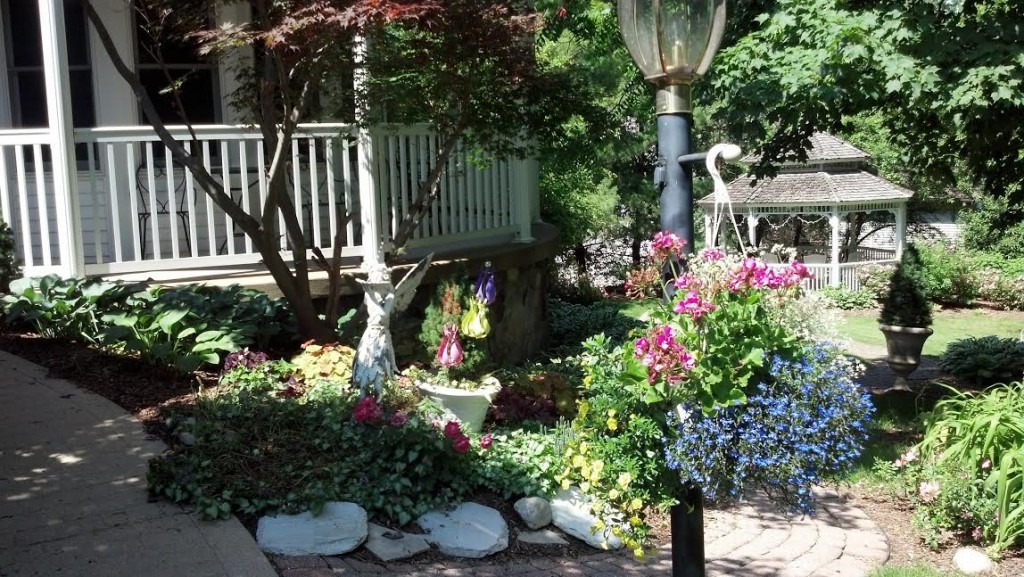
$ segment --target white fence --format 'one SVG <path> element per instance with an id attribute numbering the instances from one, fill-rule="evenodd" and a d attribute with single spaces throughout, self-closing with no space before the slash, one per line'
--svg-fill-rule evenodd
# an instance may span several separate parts
<path id="1" fill-rule="evenodd" d="M 47 130 L 0 131 L 0 203 L 3 218 L 14 229 L 18 254 L 28 276 L 79 269 L 79 274 L 112 274 L 155 270 L 259 263 L 260 257 L 253 244 L 202 188 L 190 172 L 172 162 L 171 155 L 150 127 L 76 129 L 77 174 L 73 175 L 78 198 L 72 201 L 75 223 L 61 222 L 57 215 L 49 151 L 50 136 Z M 337 237 L 344 257 L 364 256 L 367 241 L 387 246 L 402 219 L 409 213 L 421 181 L 425 180 L 437 153 L 437 138 L 423 126 L 371 130 L 368 146 L 361 146 L 354 126 L 341 124 L 303 124 L 290 143 L 291 166 L 286 181 L 308 249 L 319 247 L 329 254 Z M 478 160 L 461 146 L 454 151 L 442 175 L 438 199 L 416 231 L 408 246 L 474 242 L 508 242 L 517 234 L 528 238 L 532 201 L 523 159 Z M 260 131 L 246 126 L 197 126 L 193 135 L 184 127 L 169 127 L 173 137 L 185 146 L 248 214 L 259 217 L 269 189 L 262 160 L 267 152 Z M 76 267 L 60 261 L 58 228 L 69 227 L 78 243 L 82 262 Z M 379 232 L 378 238 L 366 238 L 363 223 L 372 223 Z M 279 249 L 290 252 L 290 243 L 280 235 Z M 376 215 L 362 215 L 363 207 L 377 206 Z M 366 182 L 360 182 L 361 165 L 368 168 Z M 278 231 L 284 231 L 283 217 L 278 216 Z"/>

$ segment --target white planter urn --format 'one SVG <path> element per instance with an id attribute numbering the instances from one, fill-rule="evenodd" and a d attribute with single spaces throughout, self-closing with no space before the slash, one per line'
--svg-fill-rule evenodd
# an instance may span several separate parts
<path id="1" fill-rule="evenodd" d="M 417 386 L 421 393 L 431 398 L 441 406 L 447 414 L 461 422 L 463 431 L 470 433 L 479 433 L 481 429 L 488 410 L 494 397 L 501 390 L 501 386 L 496 379 L 487 379 L 478 387 L 471 390 L 466 390 L 417 381 Z"/>

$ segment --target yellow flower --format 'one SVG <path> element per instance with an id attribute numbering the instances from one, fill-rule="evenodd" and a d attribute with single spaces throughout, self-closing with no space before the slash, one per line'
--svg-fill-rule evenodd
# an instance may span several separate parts
<path id="1" fill-rule="evenodd" d="M 571 487 L 570 479 L 566 478 L 562 480 L 560 485 L 562 490 L 567 490 Z"/>
<path id="2" fill-rule="evenodd" d="M 586 417 L 589 411 L 589 403 L 585 401 L 579 403 L 578 412 L 578 418 L 581 420 Z M 584 379 L 585 383 L 589 376 Z"/>
<path id="3" fill-rule="evenodd" d="M 591 465 L 594 477 L 598 479 L 603 471 L 604 465 L 602 460 L 595 460 Z"/>
<path id="4" fill-rule="evenodd" d="M 634 498 L 629 504 L 628 510 L 633 511 L 640 510 L 643 506 L 643 501 L 638 498 Z"/>
<path id="5" fill-rule="evenodd" d="M 585 464 L 585 458 L 581 455 L 575 455 L 572 459 L 571 463 L 573 467 L 578 469 L 583 467 Z"/>
<path id="6" fill-rule="evenodd" d="M 605 525 L 603 521 L 599 520 L 597 520 L 592 528 L 592 532 L 596 533 L 604 529 Z"/>
<path id="7" fill-rule="evenodd" d="M 617 430 L 617 420 L 613 417 L 609 417 L 606 422 L 606 425 L 609 430 L 613 431 Z"/>
<path id="8" fill-rule="evenodd" d="M 630 525 L 634 527 L 639 527 L 642 523 L 642 521 L 638 516 L 634 515 L 629 520 Z"/>
<path id="9" fill-rule="evenodd" d="M 584 481 L 580 483 L 580 489 L 585 493 L 589 491 L 590 489 L 590 483 L 586 481 Z"/>
<path id="10" fill-rule="evenodd" d="M 617 414 L 617 410 L 615 409 L 609 409 L 607 412 L 607 416 L 610 417 L 615 417 Z"/>
<path id="11" fill-rule="evenodd" d="M 585 388 L 589 388 L 593 380 L 592 375 L 586 375 L 583 380 L 583 385 L 584 383 Z M 586 414 L 581 411 L 581 415 Z"/>
<path id="12" fill-rule="evenodd" d="M 633 549 L 633 553 L 636 559 L 641 561 L 645 559 L 645 553 L 642 547 L 638 547 Z"/>
<path id="13" fill-rule="evenodd" d="M 608 497 L 613 500 L 617 499 L 620 495 L 619 491 L 616 489 L 611 489 L 608 493 Z"/>
<path id="14" fill-rule="evenodd" d="M 585 455 L 589 449 L 589 444 L 586 442 L 581 442 L 579 446 L 579 451 L 580 455 Z"/>
<path id="15" fill-rule="evenodd" d="M 627 489 L 632 479 L 630 472 L 624 472 L 619 475 L 617 482 L 619 486 L 623 489 Z"/>

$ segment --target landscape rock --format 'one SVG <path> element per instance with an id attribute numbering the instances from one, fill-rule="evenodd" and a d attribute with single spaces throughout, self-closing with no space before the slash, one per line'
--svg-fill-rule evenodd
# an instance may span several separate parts
<path id="1" fill-rule="evenodd" d="M 954 555 L 953 562 L 959 571 L 969 575 L 974 575 L 986 573 L 990 573 L 994 570 L 994 565 L 990 558 L 983 552 L 976 549 L 964 547 L 957 550 Z"/>
<path id="2" fill-rule="evenodd" d="M 186 431 L 178 434 L 178 438 L 181 443 L 186 446 L 193 446 L 196 444 L 196 440 L 195 436 L 191 433 Z"/>
<path id="3" fill-rule="evenodd" d="M 417 522 L 426 534 L 422 536 L 429 542 L 436 545 L 442 553 L 455 557 L 480 558 L 506 549 L 508 545 L 508 526 L 497 510 L 475 503 L 464 503 L 449 511 L 432 511 L 421 516 Z"/>
<path id="4" fill-rule="evenodd" d="M 583 541 L 593 547 L 604 550 L 619 549 L 623 547 L 622 541 L 611 533 L 610 527 L 593 534 L 591 530 L 599 520 L 589 512 L 587 499 L 577 487 L 570 487 L 569 489 L 560 491 L 550 503 L 554 525 L 566 533 Z"/>
<path id="5" fill-rule="evenodd" d="M 516 501 L 514 505 L 515 510 L 526 525 L 533 530 L 537 530 L 550 524 L 552 520 L 552 516 L 550 504 L 544 498 L 533 496 L 535 497 L 525 497 Z"/>
<path id="6" fill-rule="evenodd" d="M 560 534 L 548 529 L 537 531 L 523 531 L 518 534 L 518 542 L 534 545 L 546 545 L 557 546 L 570 544 Z"/>
<path id="7" fill-rule="evenodd" d="M 370 523 L 368 527 L 368 536 L 365 547 L 381 560 L 386 562 L 408 558 L 431 549 L 430 545 L 421 535 L 411 534 Z"/>
<path id="8" fill-rule="evenodd" d="M 321 515 L 315 517 L 309 511 L 294 515 L 263 516 L 258 522 L 257 535 L 257 543 L 263 551 L 280 555 L 338 555 L 354 550 L 368 537 L 367 513 L 355 503 L 341 502 L 330 502 L 325 505 Z"/>

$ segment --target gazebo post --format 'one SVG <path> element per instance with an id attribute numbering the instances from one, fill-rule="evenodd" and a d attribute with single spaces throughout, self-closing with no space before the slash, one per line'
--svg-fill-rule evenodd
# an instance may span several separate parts
<path id="1" fill-rule="evenodd" d="M 838 205 L 833 205 L 829 219 L 831 230 L 831 244 L 830 273 L 829 286 L 841 286 L 839 255 L 840 257 L 840 214 Z"/>
<path id="2" fill-rule="evenodd" d="M 704 229 L 704 248 L 711 248 L 715 246 L 717 239 L 712 238 L 713 234 L 712 227 L 712 219 L 705 209 L 705 213 L 703 217 Z"/>
<path id="3" fill-rule="evenodd" d="M 895 220 L 895 256 L 896 260 L 900 260 L 906 244 L 907 214 L 907 208 L 904 202 L 894 210 Z"/>

